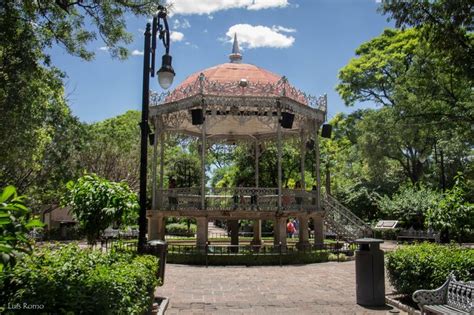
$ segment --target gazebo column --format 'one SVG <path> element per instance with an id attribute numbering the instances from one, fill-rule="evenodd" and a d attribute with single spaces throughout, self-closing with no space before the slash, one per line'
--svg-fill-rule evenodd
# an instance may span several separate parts
<path id="1" fill-rule="evenodd" d="M 277 212 L 280 213 L 282 209 L 282 173 L 281 164 L 282 146 L 281 142 L 282 138 L 281 131 L 281 106 L 278 101 L 277 116 L 277 160 L 278 182 L 278 207 Z M 286 246 L 286 223 L 283 217 L 283 227 L 282 229 L 281 218 L 277 217 L 275 221 L 274 228 L 274 244 L 277 245 L 284 242 Z M 284 235 L 284 237 L 281 236 Z"/>
<path id="2" fill-rule="evenodd" d="M 317 188 L 316 192 L 317 196 L 316 201 L 316 205 L 317 211 L 321 211 L 321 188 L 320 167 L 320 156 L 319 137 L 318 133 L 319 127 L 316 123 L 315 142 L 315 155 L 316 153 L 315 161 L 316 165 L 315 169 L 316 173 Z"/>
<path id="3" fill-rule="evenodd" d="M 202 125 L 201 146 L 201 210 L 205 210 L 205 179 L 206 177 L 205 172 L 206 144 L 206 121 L 204 116 L 204 120 Z M 205 109 L 203 108 L 203 114 L 205 117 L 204 112 L 205 114 Z"/>
<path id="4" fill-rule="evenodd" d="M 299 217 L 298 215 L 299 227 L 299 231 L 298 229 L 299 236 L 299 240 L 297 244 L 297 248 L 301 250 L 304 250 L 310 247 L 311 245 L 309 241 L 308 224 L 308 215 L 300 215 Z"/>
<path id="5" fill-rule="evenodd" d="M 299 227 L 298 231 L 299 235 L 299 240 L 297 244 L 297 249 L 304 250 L 310 247 L 308 231 L 308 217 L 306 214 L 298 215 Z M 304 132 L 302 128 L 301 133 L 300 142 L 300 160 L 301 182 L 301 188 L 304 192 L 306 187 L 305 182 L 305 160 L 306 146 Z M 302 207 L 308 202 L 302 195 Z"/>
<path id="6" fill-rule="evenodd" d="M 148 240 L 155 240 L 159 239 L 164 240 L 164 233 L 159 233 L 164 229 L 163 225 L 164 219 L 158 212 L 158 202 L 157 179 L 157 147 L 159 131 L 157 125 L 155 125 L 155 129 L 153 149 L 152 170 L 152 211 L 147 215 L 148 221 Z"/>
<path id="7" fill-rule="evenodd" d="M 315 141 L 315 149 L 316 155 L 315 159 L 316 165 L 316 181 L 317 179 L 316 203 L 317 213 L 313 216 L 314 224 L 314 243 L 316 246 L 320 246 L 324 244 L 324 240 L 323 227 L 324 229 L 323 217 L 324 213 L 322 212 L 321 203 L 321 189 L 320 166 L 320 155 L 319 138 L 318 131 L 320 126 L 316 124 Z"/>
<path id="8" fill-rule="evenodd" d="M 274 245 L 277 246 L 280 244 L 282 245 L 283 249 L 286 249 L 287 241 L 286 223 L 287 219 L 286 217 L 276 216 L 274 223 Z"/>
<path id="9" fill-rule="evenodd" d="M 158 135 L 159 131 L 155 124 L 154 142 L 153 145 L 153 149 L 152 170 L 152 210 L 155 211 L 158 209 L 157 186 L 157 149 Z"/>
<path id="10" fill-rule="evenodd" d="M 159 189 L 159 193 L 157 193 L 157 205 L 158 213 L 160 213 L 159 210 L 163 211 L 163 199 L 164 177 L 164 150 L 165 134 L 163 129 L 159 134 L 160 142 L 159 140 L 160 146 L 160 160 Z M 159 215 L 157 224 L 158 232 L 158 240 L 165 240 L 165 235 L 166 217 Z M 156 144 L 156 139 L 155 142 Z"/>
<path id="11" fill-rule="evenodd" d="M 251 245 L 260 245 L 262 244 L 261 231 L 261 220 L 257 219 L 255 219 L 253 225 L 253 238 L 251 242 Z M 260 156 L 259 147 L 259 142 L 257 139 L 255 142 L 255 187 L 258 188 L 259 186 L 259 154 Z M 257 200 L 257 212 L 258 210 L 258 199 Z M 258 198 L 258 194 L 257 193 L 257 198 Z"/>
<path id="12" fill-rule="evenodd" d="M 300 203 L 298 211 L 303 211 L 304 209 L 304 205 L 308 202 L 306 201 L 304 193 L 306 185 L 305 184 L 305 140 L 304 131 L 305 130 L 301 129 L 300 134 L 300 191 L 295 191 L 296 195 L 301 194 L 300 197 L 301 202 Z"/>
<path id="13" fill-rule="evenodd" d="M 164 129 L 160 134 L 160 160 L 159 181 L 159 187 L 160 191 L 157 197 L 158 197 L 158 208 L 162 208 L 164 203 L 163 197 L 164 181 L 164 144 L 165 138 Z M 159 209 L 162 210 L 164 209 Z"/>
<path id="14" fill-rule="evenodd" d="M 207 217 L 196 217 L 197 229 L 197 235 L 196 244 L 198 248 L 203 249 L 204 249 L 207 243 L 208 237 L 208 221 Z"/>
<path id="15" fill-rule="evenodd" d="M 253 238 L 251 242 L 251 245 L 256 245 L 258 246 L 263 244 L 263 242 L 261 236 L 262 224 L 261 226 L 262 220 L 258 219 L 254 221 L 253 228 Z"/>
<path id="16" fill-rule="evenodd" d="M 323 213 L 319 212 L 313 216 L 314 228 L 314 243 L 316 247 L 324 245 L 324 230 Z"/>
<path id="17" fill-rule="evenodd" d="M 239 246 L 239 221 L 237 220 L 228 220 L 227 222 L 230 230 L 231 236 L 231 245 Z M 232 252 L 236 252 L 239 250 L 236 248 L 232 248 L 231 250 Z"/>
<path id="18" fill-rule="evenodd" d="M 278 211 L 280 212 L 282 209 L 282 167 L 281 162 L 282 152 L 282 148 L 281 121 L 281 107 L 280 103 L 278 103 L 277 128 L 277 157 L 278 179 Z"/>
<path id="19" fill-rule="evenodd" d="M 300 142 L 301 140 L 300 149 L 300 163 L 301 181 L 301 189 L 305 191 L 305 156 L 306 152 L 304 131 L 302 128 L 301 133 Z"/>
<path id="20" fill-rule="evenodd" d="M 165 222 L 166 222 L 165 218 L 162 213 L 159 212 L 161 211 L 152 211 L 147 214 L 148 221 L 148 240 L 164 240 L 165 238 Z"/>

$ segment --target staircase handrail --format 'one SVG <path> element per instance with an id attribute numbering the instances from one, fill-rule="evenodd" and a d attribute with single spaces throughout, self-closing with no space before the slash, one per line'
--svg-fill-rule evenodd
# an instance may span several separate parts
<path id="1" fill-rule="evenodd" d="M 339 211 L 344 213 L 346 217 L 348 217 L 355 223 L 360 226 L 362 226 L 365 228 L 371 229 L 371 228 L 365 221 L 361 219 L 350 210 L 342 204 L 336 199 L 332 196 L 328 194 L 326 194 L 326 199 L 330 200 L 330 201 L 334 207 L 335 206 Z"/>
<path id="2" fill-rule="evenodd" d="M 349 222 L 351 223 L 356 230 L 359 230 L 359 233 L 355 231 L 352 231 L 346 227 L 344 229 L 348 233 L 353 235 L 364 236 L 369 232 L 371 233 L 372 231 L 371 227 L 362 220 L 346 207 L 340 203 L 337 199 L 326 193 L 324 200 L 323 198 L 324 203 L 328 206 L 329 210 L 335 211 L 335 212 L 343 217 Z M 359 235 L 361 231 L 362 235 Z M 333 223 L 337 224 L 336 222 Z"/>

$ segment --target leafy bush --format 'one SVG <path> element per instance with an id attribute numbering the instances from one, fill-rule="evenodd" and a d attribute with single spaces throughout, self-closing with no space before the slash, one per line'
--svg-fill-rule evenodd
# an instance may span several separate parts
<path id="1" fill-rule="evenodd" d="M 5 187 L 0 195 L 0 271 L 1 273 L 5 266 L 10 266 L 14 265 L 15 261 L 21 254 L 30 252 L 31 248 L 31 242 L 28 238 L 27 234 L 31 229 L 43 227 L 43 225 L 40 221 L 35 219 L 31 220 L 27 217 L 30 215 L 31 210 L 27 208 L 24 202 L 25 196 L 18 196 L 15 187 L 11 186 Z"/>
<path id="2" fill-rule="evenodd" d="M 419 187 L 411 185 L 407 186 L 402 186 L 391 198 L 387 196 L 378 196 L 376 200 L 378 206 L 382 212 L 390 219 L 399 220 L 401 226 L 406 228 L 413 227 L 416 229 L 423 229 L 426 214 L 430 208 L 436 207 L 442 198 L 441 194 L 422 185 Z"/>
<path id="3" fill-rule="evenodd" d="M 394 229 L 388 229 L 384 230 L 376 229 L 374 231 L 374 237 L 377 238 L 387 240 L 396 240 L 399 233 L 400 233 L 400 229 L 396 228 Z"/>
<path id="4" fill-rule="evenodd" d="M 151 304 L 152 294 L 157 283 L 156 273 L 158 266 L 158 259 L 153 256 L 136 256 L 132 253 L 118 252 L 103 253 L 99 251 L 88 249 L 80 249 L 75 243 L 58 248 L 49 247 L 36 250 L 34 254 L 26 256 L 8 273 L 2 275 L 0 285 L 1 305 L 20 303 L 25 303 L 31 305 L 44 305 L 43 312 L 56 313 L 119 314 L 141 314 L 147 311 Z"/>
<path id="5" fill-rule="evenodd" d="M 187 224 L 183 223 L 174 223 L 166 225 L 166 232 L 172 235 L 185 236 L 194 236 L 196 232 L 196 225 L 194 224 L 190 224 L 190 226 L 189 231 Z"/>
<path id="6" fill-rule="evenodd" d="M 438 287 L 444 282 L 452 270 L 454 272 L 458 280 L 472 280 L 474 276 L 474 249 L 463 248 L 455 245 L 448 246 L 429 243 L 421 243 L 423 244 L 405 246 L 387 254 L 387 260 L 386 265 L 391 284 L 393 285 L 398 293 L 406 294 L 410 294 L 419 289 L 433 289 Z"/>
<path id="7" fill-rule="evenodd" d="M 467 240 L 474 232 L 474 204 L 467 200 L 468 194 L 468 189 L 466 184 L 462 175 L 458 175 L 456 178 L 456 182 L 453 188 L 447 191 L 437 207 L 433 207 L 428 211 L 427 216 L 426 225 L 440 231 L 450 239 L 456 239 L 461 242 Z"/>
<path id="8" fill-rule="evenodd" d="M 268 265 L 279 265 L 302 264 L 325 262 L 328 261 L 329 252 L 325 251 L 313 251 L 311 252 L 298 252 L 290 254 L 282 254 L 281 256 L 277 254 L 269 255 L 244 253 L 236 255 L 220 254 L 211 254 L 207 256 L 207 263 L 210 265 L 224 266 L 222 265 L 245 265 L 249 266 Z M 179 264 L 202 265 L 206 265 L 206 257 L 205 253 L 195 253 L 191 254 L 175 253 L 168 253 L 167 262 L 172 263 Z"/>
<path id="9" fill-rule="evenodd" d="M 44 232 L 44 239 L 49 241 L 54 240 L 80 240 L 84 238 L 85 236 L 81 228 L 77 226 L 66 226 L 68 227 L 64 227 L 65 231 L 65 238 L 62 234 L 61 228 L 54 228 Z"/>
<path id="10" fill-rule="evenodd" d="M 328 261 L 333 261 L 342 262 L 348 260 L 348 257 L 343 253 L 330 253 L 328 256 Z"/>
<path id="11" fill-rule="evenodd" d="M 78 220 L 87 237 L 88 244 L 94 244 L 102 232 L 113 223 L 135 223 L 138 216 L 138 203 L 136 194 L 131 190 L 126 183 L 118 183 L 109 181 L 94 174 L 86 174 L 75 182 L 68 182 L 67 186 L 68 192 L 64 198 L 64 202 L 71 207 L 73 213 Z"/>

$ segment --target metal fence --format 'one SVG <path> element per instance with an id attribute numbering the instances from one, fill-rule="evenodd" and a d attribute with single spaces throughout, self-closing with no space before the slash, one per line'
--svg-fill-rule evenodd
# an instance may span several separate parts
<path id="1" fill-rule="evenodd" d="M 276 245 L 271 244 L 257 245 L 240 245 L 218 244 L 212 244 L 209 242 L 204 246 L 180 244 L 168 244 L 168 257 L 173 256 L 189 257 L 194 256 L 202 258 L 202 263 L 208 266 L 209 260 L 215 257 L 232 257 L 245 256 L 257 260 L 261 257 L 266 257 L 271 256 L 282 265 L 283 260 L 292 262 L 292 258 L 300 257 L 306 255 L 315 255 L 323 253 L 344 254 L 352 257 L 357 245 L 350 243 L 338 242 L 319 245 L 312 245 L 301 248 L 297 248 L 297 244 L 291 243 L 284 245 L 280 244 Z M 113 250 L 122 250 L 137 251 L 137 246 L 138 242 L 135 240 L 126 240 L 106 239 L 101 244 L 101 248 L 106 251 Z"/>

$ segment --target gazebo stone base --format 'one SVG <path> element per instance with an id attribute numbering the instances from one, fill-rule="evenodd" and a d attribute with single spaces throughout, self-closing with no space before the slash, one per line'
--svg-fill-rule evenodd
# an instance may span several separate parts
<path id="1" fill-rule="evenodd" d="M 194 218 L 205 217 L 209 219 L 234 220 L 275 220 L 276 217 L 282 217 L 286 219 L 290 217 L 300 217 L 301 215 L 310 216 L 322 215 L 323 211 L 314 211 L 310 212 L 294 210 L 288 211 L 257 211 L 235 210 L 197 210 L 193 209 L 187 210 L 147 210 L 147 217 L 149 218 L 157 216 L 170 217 L 190 217 Z"/>
<path id="2" fill-rule="evenodd" d="M 306 250 L 313 245 L 309 242 L 308 223 L 309 216 L 313 218 L 315 229 L 315 238 L 314 245 L 322 245 L 324 241 L 323 236 L 323 223 L 324 211 L 317 211 L 309 213 L 300 211 L 282 211 L 278 212 L 262 211 L 237 211 L 215 210 L 147 210 L 148 224 L 148 239 L 165 240 L 165 217 L 188 217 L 195 218 L 197 223 L 196 245 L 200 248 L 205 249 L 208 241 L 208 221 L 214 219 L 223 219 L 234 223 L 234 228 L 237 232 L 235 223 L 242 219 L 254 220 L 254 237 L 250 244 L 255 246 L 259 246 L 263 244 L 261 236 L 261 220 L 269 220 L 274 221 L 274 245 L 279 246 L 281 245 L 283 249 L 286 249 L 287 241 L 287 232 L 286 225 L 289 217 L 297 217 L 300 223 L 299 240 L 296 247 L 300 250 Z M 234 232 L 233 244 L 238 246 L 238 234 Z"/>
<path id="3" fill-rule="evenodd" d="M 312 248 L 310 247 L 312 247 L 310 242 L 306 240 L 307 241 L 300 241 L 296 243 L 296 246 L 298 250 L 302 250 L 303 251 L 310 249 Z"/>

